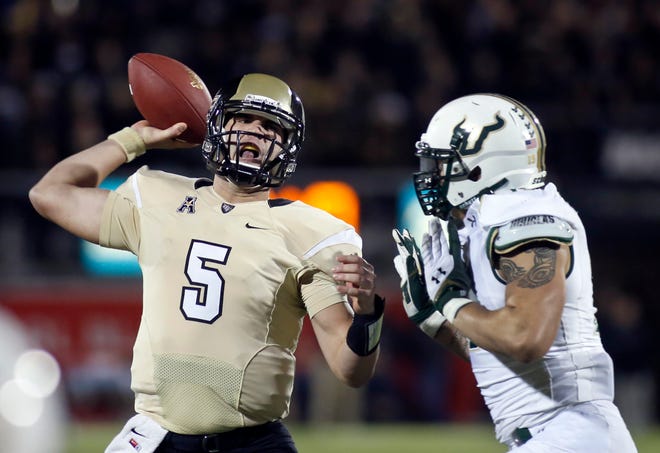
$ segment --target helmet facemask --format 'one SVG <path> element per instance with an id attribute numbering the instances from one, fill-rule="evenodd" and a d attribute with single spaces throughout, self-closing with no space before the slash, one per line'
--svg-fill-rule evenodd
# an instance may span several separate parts
<path id="1" fill-rule="evenodd" d="M 415 143 L 415 155 L 420 158 L 420 171 L 413 174 L 413 181 L 418 200 L 425 215 L 432 215 L 447 220 L 451 211 L 454 207 L 447 198 L 448 193 L 451 182 L 477 178 L 481 175 L 479 167 L 471 171 L 464 162 L 458 150 L 465 137 L 463 134 L 454 134 L 449 149 L 433 148 L 425 141 L 421 140 Z"/>
<path id="2" fill-rule="evenodd" d="M 207 116 L 207 136 L 204 142 L 202 152 L 209 168 L 217 174 L 224 177 L 240 186 L 260 188 L 281 186 L 295 171 L 299 152 L 304 136 L 304 115 L 300 99 L 281 80 L 262 74 L 248 74 L 242 78 L 236 92 L 230 99 L 226 99 L 221 92 L 217 94 Z M 281 142 L 270 135 L 247 131 L 228 129 L 226 127 L 231 118 L 242 114 L 259 116 L 280 126 L 284 132 Z M 264 156 L 260 156 L 260 164 L 241 161 L 242 144 L 251 139 L 269 143 Z"/>
<path id="3" fill-rule="evenodd" d="M 533 189 L 543 186 L 546 174 L 544 161 L 545 149 L 545 137 L 541 124 L 533 113 L 521 103 L 510 98 L 495 94 L 477 94 L 463 97 L 450 102 L 437 111 L 416 146 L 415 155 L 420 158 L 420 171 L 413 175 L 414 187 L 423 212 L 447 220 L 453 209 L 466 209 L 476 200 L 485 194 L 522 189 Z"/>

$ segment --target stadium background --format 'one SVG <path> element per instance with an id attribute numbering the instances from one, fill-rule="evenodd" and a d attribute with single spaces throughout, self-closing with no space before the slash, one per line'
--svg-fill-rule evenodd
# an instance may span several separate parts
<path id="1" fill-rule="evenodd" d="M 359 194 L 359 228 L 365 242 L 364 254 L 378 268 L 379 290 L 389 298 L 381 359 L 376 377 L 365 390 L 343 390 L 329 375 L 307 330 L 299 352 L 299 371 L 290 421 L 304 426 L 315 423 L 348 423 L 368 426 L 416 423 L 489 423 L 468 368 L 437 348 L 409 324 L 401 308 L 397 279 L 390 263 L 395 251 L 388 231 L 398 223 L 398 198 L 416 165 L 412 146 L 434 111 L 448 99 L 475 92 L 500 92 L 521 100 L 537 113 L 547 131 L 549 175 L 583 217 L 590 239 L 598 315 L 603 339 L 615 362 L 618 404 L 634 432 L 642 436 L 658 424 L 660 363 L 656 351 L 660 313 L 656 285 L 660 219 L 660 97 L 659 56 L 660 12 L 652 0 L 544 1 L 358 0 L 312 1 L 116 0 L 111 2 L 66 0 L 1 0 L 0 5 L 0 133 L 4 144 L 0 157 L 0 244 L 0 311 L 20 322 L 30 340 L 54 355 L 62 371 L 57 393 L 73 426 L 94 422 L 118 423 L 132 411 L 128 386 L 131 346 L 139 316 L 140 284 L 136 277 L 103 277 L 90 274 L 81 259 L 81 242 L 37 216 L 28 204 L 27 190 L 56 161 L 139 119 L 127 89 L 126 62 L 136 52 L 159 52 L 183 61 L 201 76 L 212 93 L 231 77 L 250 71 L 270 72 L 289 82 L 302 96 L 307 112 L 307 137 L 300 168 L 290 184 L 304 191 L 317 181 L 343 181 Z M 118 171 L 125 176 L 142 164 L 195 176 L 206 176 L 198 149 L 177 153 L 152 153 Z"/>

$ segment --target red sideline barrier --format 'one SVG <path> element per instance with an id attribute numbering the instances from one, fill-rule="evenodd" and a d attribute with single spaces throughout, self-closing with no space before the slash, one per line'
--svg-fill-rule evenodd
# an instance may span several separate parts
<path id="1" fill-rule="evenodd" d="M 132 408 L 129 375 L 133 343 L 138 329 L 141 312 L 141 288 L 139 284 L 115 286 L 92 282 L 83 284 L 59 284 L 43 288 L 22 288 L 0 289 L 0 307 L 22 321 L 34 342 L 54 355 L 60 364 L 73 416 L 79 418 L 103 418 L 112 417 Z M 471 421 L 483 414 L 483 404 L 468 364 L 451 357 L 443 370 L 446 380 L 444 408 L 450 419 L 457 421 Z M 406 389 L 411 386 L 416 389 L 420 371 L 416 351 L 400 351 L 396 354 L 386 350 L 379 368 L 379 374 L 392 378 L 409 368 L 394 385 L 394 399 L 419 399 L 418 390 L 409 395 Z M 420 334 L 407 318 L 401 304 L 399 292 L 385 294 L 387 301 L 383 334 L 400 338 Z M 307 372 L 310 364 L 320 353 L 309 319 L 306 319 L 296 355 L 299 374 Z M 411 362 L 410 368 L 402 365 Z"/>
<path id="2" fill-rule="evenodd" d="M 103 354 L 126 360 L 130 363 L 133 342 L 138 328 L 141 311 L 141 288 L 107 288 L 96 286 L 85 287 L 71 286 L 56 286 L 43 289 L 22 288 L 2 291 L 0 298 L 0 306 L 12 313 L 24 323 L 30 335 L 39 345 L 53 354 L 58 360 L 63 368 L 79 365 L 97 354 Z"/>

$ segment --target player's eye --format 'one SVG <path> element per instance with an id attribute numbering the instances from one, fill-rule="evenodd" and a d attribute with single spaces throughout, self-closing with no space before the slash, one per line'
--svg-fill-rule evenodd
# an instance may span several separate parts
<path id="1" fill-rule="evenodd" d="M 268 131 L 280 136 L 280 137 L 284 137 L 284 129 L 278 124 L 272 121 L 263 121 L 263 127 Z"/>

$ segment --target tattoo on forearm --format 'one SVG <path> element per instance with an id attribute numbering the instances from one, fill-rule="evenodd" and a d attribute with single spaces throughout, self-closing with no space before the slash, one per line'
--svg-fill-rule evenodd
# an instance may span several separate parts
<path id="1" fill-rule="evenodd" d="M 503 278 L 508 284 L 517 280 L 517 286 L 524 288 L 536 288 L 544 285 L 550 282 L 555 275 L 556 265 L 556 249 L 545 247 L 537 247 L 524 252 L 525 253 L 534 253 L 534 263 L 530 269 L 518 265 L 508 258 L 502 258 L 500 262 L 500 270 Z"/>
<path id="2" fill-rule="evenodd" d="M 468 338 L 464 336 L 461 334 L 459 334 L 461 338 L 457 339 L 457 340 L 460 346 L 460 350 L 462 351 L 465 356 L 465 358 L 469 361 L 470 356 L 469 349 L 469 343 L 470 345 Z"/>
<path id="3" fill-rule="evenodd" d="M 469 356 L 469 344 L 467 338 L 458 331 L 454 330 L 454 334 L 447 345 L 448 348 L 455 351 L 461 355 Z"/>
<path id="4" fill-rule="evenodd" d="M 440 330 L 440 335 L 437 339 L 442 345 L 452 352 L 465 360 L 469 361 L 469 339 L 465 336 L 452 325 L 446 322 Z"/>

